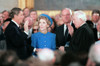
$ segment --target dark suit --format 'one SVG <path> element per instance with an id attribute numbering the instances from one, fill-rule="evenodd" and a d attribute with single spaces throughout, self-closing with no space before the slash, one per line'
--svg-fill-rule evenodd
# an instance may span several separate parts
<path id="1" fill-rule="evenodd" d="M 97 33 L 97 28 L 92 27 L 94 26 L 94 25 L 92 21 L 88 20 L 86 21 L 90 28 L 93 30 L 95 42 L 96 41 L 98 40 Z"/>
<path id="2" fill-rule="evenodd" d="M 9 25 L 7 27 L 5 31 L 6 40 L 7 44 L 7 48 L 8 50 L 12 50 L 15 51 L 20 59 L 26 59 L 27 58 L 27 54 L 26 50 L 27 52 L 26 45 L 25 43 L 27 42 L 25 42 L 27 38 L 27 34 L 21 31 L 17 25 L 11 21 Z"/>
<path id="3" fill-rule="evenodd" d="M 67 35 L 64 35 L 64 24 L 56 28 L 56 45 L 57 47 L 64 46 L 65 46 L 66 42 L 69 42 L 71 38 L 71 36 L 67 31 Z M 76 29 L 73 23 L 71 24 L 74 29 L 75 31 Z"/>
<path id="4" fill-rule="evenodd" d="M 28 57 L 30 57 L 32 55 L 34 47 L 31 46 L 31 36 L 27 38 L 27 49 Z M 32 28 L 32 35 L 34 33 Z"/>
<path id="5" fill-rule="evenodd" d="M 0 27 L 0 50 L 6 50 L 6 42 L 5 35 L 4 35 L 2 27 Z"/>
<path id="6" fill-rule="evenodd" d="M 88 52 L 90 47 L 95 41 L 94 42 L 94 37 L 93 32 L 86 23 L 84 24 L 76 30 L 72 37 L 71 42 L 70 40 L 69 48 L 65 50 L 67 51 L 71 51 L 75 53 L 76 51 L 76 53 L 79 52 Z"/>

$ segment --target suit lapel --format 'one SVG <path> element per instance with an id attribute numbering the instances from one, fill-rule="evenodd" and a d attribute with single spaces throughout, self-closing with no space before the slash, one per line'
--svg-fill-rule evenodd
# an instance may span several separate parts
<path id="1" fill-rule="evenodd" d="M 62 34 L 64 38 L 64 23 L 61 27 L 61 36 Z"/>

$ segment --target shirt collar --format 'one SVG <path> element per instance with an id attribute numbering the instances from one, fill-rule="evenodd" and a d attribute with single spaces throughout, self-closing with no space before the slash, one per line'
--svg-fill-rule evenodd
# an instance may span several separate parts
<path id="1" fill-rule="evenodd" d="M 65 27 L 67 27 L 65 23 L 64 26 Z M 72 22 L 72 20 L 70 23 L 71 26 Z"/>
<path id="2" fill-rule="evenodd" d="M 16 24 L 17 26 L 18 28 L 19 26 L 19 25 L 16 21 L 12 20 L 12 22 Z"/>
<path id="3" fill-rule="evenodd" d="M 97 25 L 99 23 L 95 23 L 93 22 L 94 25 Z"/>

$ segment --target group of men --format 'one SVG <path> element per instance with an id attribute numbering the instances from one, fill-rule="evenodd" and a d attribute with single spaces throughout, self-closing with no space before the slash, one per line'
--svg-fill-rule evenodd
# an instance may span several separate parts
<path id="1" fill-rule="evenodd" d="M 68 8 L 64 8 L 61 12 L 61 16 L 62 20 L 64 23 L 64 24 L 56 28 L 56 45 L 57 49 L 61 50 L 62 51 L 71 52 L 69 51 L 74 52 L 86 52 L 86 53 L 88 52 L 90 47 L 95 41 L 94 35 L 96 35 L 98 34 L 95 34 L 94 29 L 90 28 L 89 26 L 91 24 L 86 23 L 87 19 L 86 15 L 83 11 L 77 10 L 79 11 L 74 11 L 73 16 L 72 14 L 72 10 Z M 24 17 L 23 15 L 23 11 L 19 8 L 13 8 L 11 11 L 10 15 L 11 19 L 12 19 L 10 23 L 7 27 L 5 31 L 5 33 L 7 44 L 7 49 L 10 50 L 14 50 L 17 54 L 19 58 L 24 59 L 28 56 L 26 56 L 27 54 L 26 42 L 28 35 L 28 31 L 29 31 L 28 27 L 28 23 L 27 20 L 24 24 L 24 31 L 22 31 L 19 27 L 20 23 L 23 22 Z M 94 21 L 98 22 L 99 18 L 98 18 L 100 15 L 100 13 L 96 12 L 92 13 L 92 16 L 94 16 L 95 14 L 95 18 L 96 20 L 95 21 L 93 20 L 92 25 L 95 23 L 93 22 L 96 22 Z M 97 17 L 98 15 L 97 19 L 96 19 L 96 15 Z"/>

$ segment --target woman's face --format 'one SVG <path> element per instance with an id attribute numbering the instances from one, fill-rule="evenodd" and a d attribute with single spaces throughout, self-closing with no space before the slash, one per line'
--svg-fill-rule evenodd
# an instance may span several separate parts
<path id="1" fill-rule="evenodd" d="M 41 31 L 46 30 L 47 30 L 47 29 L 49 26 L 46 21 L 45 19 L 40 19 L 39 22 L 39 28 Z"/>

